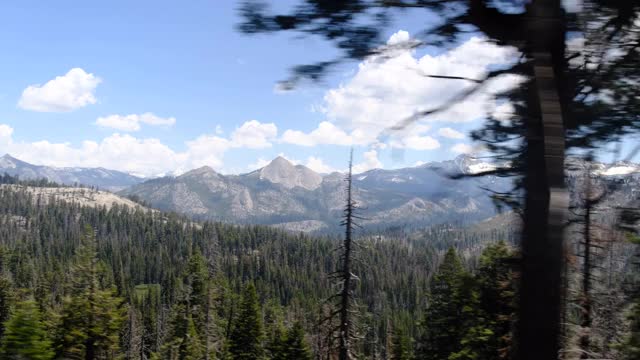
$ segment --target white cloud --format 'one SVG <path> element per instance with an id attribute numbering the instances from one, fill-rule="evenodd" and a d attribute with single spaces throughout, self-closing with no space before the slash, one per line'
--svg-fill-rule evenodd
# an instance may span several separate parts
<path id="1" fill-rule="evenodd" d="M 187 146 L 186 157 L 183 171 L 207 165 L 216 168 L 221 168 L 223 164 L 223 155 L 232 145 L 229 140 L 213 135 L 201 135 L 195 139 L 187 142 Z"/>
<path id="2" fill-rule="evenodd" d="M 323 120 L 318 126 L 318 127 L 309 133 L 305 133 L 297 130 L 286 130 L 283 134 L 281 140 L 282 142 L 302 146 L 314 146 L 322 144 L 341 145 L 349 145 L 353 144 L 353 137 L 331 123 Z"/>
<path id="3" fill-rule="evenodd" d="M 9 152 L 12 141 L 13 128 L 9 126 L 4 124 L 0 124 L 0 155 Z"/>
<path id="4" fill-rule="evenodd" d="M 395 45 L 405 43 L 409 41 L 410 39 L 410 35 L 407 31 L 401 30 L 391 35 L 387 42 L 387 45 Z"/>
<path id="5" fill-rule="evenodd" d="M 97 102 L 95 95 L 95 89 L 102 80 L 93 74 L 85 72 L 82 68 L 73 68 L 64 75 L 49 81 L 43 85 L 37 84 L 28 86 L 23 92 L 21 97 L 18 102 L 18 107 L 27 110 L 42 112 L 68 112 Z"/>
<path id="6" fill-rule="evenodd" d="M 495 107 L 493 111 L 492 116 L 497 120 L 504 126 L 508 125 L 512 118 L 515 114 L 515 109 L 512 103 L 504 103 Z"/>
<path id="7" fill-rule="evenodd" d="M 255 161 L 257 162 L 252 163 L 247 166 L 247 169 L 252 170 L 254 170 L 262 168 L 266 166 L 270 163 L 270 161 L 263 158 L 264 157 L 260 157 Z"/>
<path id="8" fill-rule="evenodd" d="M 446 128 L 440 128 L 438 131 L 438 135 L 439 135 L 446 138 L 455 139 L 462 139 L 466 136 L 464 134 L 460 132 L 449 127 L 444 127 Z"/>
<path id="9" fill-rule="evenodd" d="M 243 147 L 255 149 L 271 147 L 272 145 L 270 141 L 274 139 L 277 135 L 277 128 L 275 124 L 271 123 L 263 124 L 256 120 L 250 120 L 241 125 L 240 127 L 235 129 L 231 136 L 231 140 L 234 147 Z"/>
<path id="10" fill-rule="evenodd" d="M 418 150 L 423 151 L 436 149 L 440 147 L 439 141 L 430 136 L 424 135 L 426 133 L 430 130 L 430 126 L 423 124 L 414 124 L 400 132 L 394 132 L 390 141 L 390 145 L 395 148 Z"/>
<path id="11" fill-rule="evenodd" d="M 286 155 L 282 152 L 281 152 L 277 155 L 281 157 L 282 157 L 294 165 L 298 165 L 301 164 L 301 161 L 297 159 L 293 158 L 291 158 Z"/>
<path id="12" fill-rule="evenodd" d="M 85 141 L 76 147 L 68 143 L 52 143 L 48 141 L 26 142 L 12 142 L 6 151 L 22 160 L 37 164 L 43 164 L 51 166 L 67 166 L 102 167 L 144 175 L 155 175 L 169 173 L 180 167 L 189 157 L 187 153 L 177 153 L 156 139 L 139 139 L 129 135 L 113 134 L 99 142 L 91 141 Z"/>
<path id="13" fill-rule="evenodd" d="M 394 49 L 390 56 L 378 57 L 371 57 L 360 64 L 357 72 L 350 80 L 336 88 L 329 90 L 325 95 L 323 108 L 328 120 L 347 133 L 358 131 L 361 135 L 360 141 L 374 142 L 382 131 L 408 118 L 417 112 L 442 106 L 475 84 L 469 81 L 440 79 L 422 76 L 425 74 L 458 76 L 476 79 L 483 78 L 492 66 L 510 63 L 517 54 L 515 49 L 498 46 L 479 37 L 474 37 L 455 49 L 437 56 L 426 55 L 418 58 L 411 48 Z M 495 105 L 494 94 L 514 87 L 522 81 L 518 76 L 504 75 L 488 81 L 484 88 L 462 102 L 453 105 L 447 110 L 425 118 L 422 122 L 468 122 L 483 118 Z M 408 40 L 408 34 L 402 31 L 393 35 L 389 40 L 392 45 Z"/>
<path id="14" fill-rule="evenodd" d="M 9 138 L 12 136 L 14 129 L 11 127 L 5 124 L 0 124 L 0 139 L 5 138 Z"/>
<path id="15" fill-rule="evenodd" d="M 168 118 L 162 118 L 155 115 L 152 113 L 148 112 L 141 114 L 119 115 L 111 115 L 104 117 L 99 117 L 96 121 L 96 125 L 107 128 L 130 132 L 133 131 L 137 131 L 141 129 L 141 124 L 144 124 L 156 126 L 171 126 L 175 124 L 176 119 L 172 117 Z"/>
<path id="16" fill-rule="evenodd" d="M 363 154 L 364 159 L 363 162 L 357 164 L 353 166 L 353 173 L 356 174 L 364 172 L 373 169 L 378 168 L 382 168 L 383 164 L 378 158 L 378 152 L 374 149 L 368 151 Z"/>
<path id="17" fill-rule="evenodd" d="M 253 148 L 247 143 L 252 139 L 261 146 L 262 137 L 253 135 L 251 129 L 267 129 L 262 133 L 267 138 L 275 137 L 276 133 L 271 124 L 262 124 L 250 121 L 239 127 L 231 140 L 214 134 L 204 134 L 185 142 L 184 150 L 177 151 L 162 143 L 159 139 L 135 137 L 129 134 L 116 133 L 97 141 L 84 141 L 77 145 L 69 143 L 54 143 L 47 141 L 25 142 L 12 139 L 13 129 L 7 125 L 0 124 L 0 152 L 9 153 L 20 159 L 34 164 L 63 167 L 77 166 L 82 167 L 101 167 L 128 172 L 144 176 L 155 176 L 167 174 L 179 174 L 191 169 L 207 165 L 219 170 L 223 168 L 223 161 L 226 152 L 234 148 Z"/>
<path id="18" fill-rule="evenodd" d="M 459 143 L 453 146 L 452 146 L 450 150 L 455 153 L 460 154 L 468 154 L 474 151 L 473 147 L 467 144 L 463 143 Z"/>
<path id="19" fill-rule="evenodd" d="M 310 156 L 307 160 L 305 166 L 316 172 L 321 173 L 326 173 L 326 174 L 334 172 L 338 170 L 325 163 L 322 159 L 318 157 Z"/>
<path id="20" fill-rule="evenodd" d="M 440 143 L 435 139 L 430 136 L 411 135 L 400 139 L 396 141 L 392 141 L 391 146 L 397 148 L 402 148 L 416 150 L 431 150 L 436 149 L 440 147 Z"/>

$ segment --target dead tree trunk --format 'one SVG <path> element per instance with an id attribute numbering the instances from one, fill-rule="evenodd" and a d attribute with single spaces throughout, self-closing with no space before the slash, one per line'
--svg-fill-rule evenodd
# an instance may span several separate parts
<path id="1" fill-rule="evenodd" d="M 353 301 L 352 284 L 354 276 L 352 272 L 352 259 L 353 243 L 352 236 L 353 232 L 354 202 L 352 196 L 352 173 L 353 153 L 351 153 L 349 167 L 349 171 L 347 177 L 347 202 L 344 211 L 344 218 L 342 223 L 345 227 L 345 236 L 342 247 L 343 251 L 341 257 L 342 263 L 339 272 L 339 278 L 342 284 L 342 288 L 340 293 L 339 316 L 340 321 L 339 328 L 339 360 L 348 360 L 352 359 L 351 348 L 351 342 L 353 330 L 351 307 Z"/>

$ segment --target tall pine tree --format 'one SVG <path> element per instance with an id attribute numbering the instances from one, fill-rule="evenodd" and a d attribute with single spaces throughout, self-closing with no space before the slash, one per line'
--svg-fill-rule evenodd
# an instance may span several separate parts
<path id="1" fill-rule="evenodd" d="M 292 326 L 287 333 L 286 340 L 286 360 L 311 360 L 312 356 L 308 345 L 305 340 L 305 336 L 303 328 L 300 322 L 295 322 Z"/>
<path id="2" fill-rule="evenodd" d="M 464 334 L 464 322 L 463 313 L 465 302 L 462 292 L 465 279 L 468 275 L 463 268 L 461 261 L 454 248 L 450 248 L 445 255 L 444 259 L 437 272 L 431 281 L 429 301 L 423 326 L 423 335 L 417 345 L 416 354 L 418 360 L 448 360 L 449 355 L 460 350 L 460 343 Z"/>
<path id="3" fill-rule="evenodd" d="M 233 360 L 255 360 L 264 358 L 264 351 L 263 342 L 264 338 L 261 312 L 255 287 L 251 282 L 245 288 L 243 292 L 239 310 L 234 322 L 230 337 L 229 352 Z"/>
<path id="4" fill-rule="evenodd" d="M 116 358 L 119 352 L 119 334 L 126 315 L 126 310 L 122 305 L 123 300 L 116 296 L 116 288 L 100 283 L 105 279 L 104 266 L 100 266 L 96 253 L 96 241 L 93 229 L 87 226 L 82 243 L 76 252 L 74 264 L 71 269 L 68 292 L 63 301 L 63 308 L 57 341 L 58 355 L 67 359 L 89 360 L 98 359 L 111 359 Z"/>
<path id="5" fill-rule="evenodd" d="M 28 300 L 17 302 L 9 320 L 5 324 L 5 332 L 0 350 L 1 358 L 7 360 L 48 360 L 53 359 L 54 354 L 52 343 L 48 338 L 42 321 L 40 312 L 34 300 L 28 298 Z"/>

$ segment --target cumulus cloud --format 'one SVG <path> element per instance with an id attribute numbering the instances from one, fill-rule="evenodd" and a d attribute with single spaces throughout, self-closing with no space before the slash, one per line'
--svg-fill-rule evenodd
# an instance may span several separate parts
<path id="1" fill-rule="evenodd" d="M 175 124 L 176 119 L 172 117 L 166 118 L 159 117 L 149 112 L 141 114 L 119 115 L 111 115 L 104 117 L 100 117 L 95 121 L 97 126 L 129 132 L 141 130 L 141 124 L 145 124 L 155 126 L 171 126 Z"/>
<path id="2" fill-rule="evenodd" d="M 245 147 L 255 149 L 272 147 L 271 141 L 277 136 L 277 126 L 272 123 L 267 123 L 263 124 L 256 120 L 251 120 L 246 122 L 234 131 L 231 135 L 231 141 L 234 147 Z"/>
<path id="3" fill-rule="evenodd" d="M 360 63 L 354 75 L 341 85 L 326 92 L 321 105 L 314 106 L 314 110 L 323 113 L 328 118 L 308 133 L 292 129 L 286 130 L 280 138 L 281 142 L 300 146 L 335 145 L 351 146 L 356 145 L 383 146 L 424 151 L 440 148 L 440 142 L 427 132 L 431 123 L 456 123 L 469 122 L 483 118 L 490 114 L 503 113 L 507 106 L 496 103 L 494 95 L 519 85 L 524 79 L 514 75 L 504 75 L 488 81 L 483 88 L 462 102 L 452 105 L 446 110 L 424 118 L 405 129 L 388 132 L 389 128 L 419 112 L 444 105 L 476 84 L 469 81 L 431 78 L 423 75 L 447 75 L 479 79 L 484 77 L 491 68 L 513 62 L 518 52 L 513 48 L 498 46 L 481 37 L 474 37 L 452 50 L 439 55 L 417 56 L 413 46 L 414 41 L 408 32 L 401 30 L 392 35 L 384 48 L 384 56 L 373 56 Z M 464 139 L 464 134 L 450 127 L 443 127 L 437 132 L 439 136 L 452 139 Z"/>
<path id="4" fill-rule="evenodd" d="M 6 138 L 10 138 L 12 136 L 14 129 L 11 127 L 5 124 L 0 124 L 0 139 Z"/>
<path id="5" fill-rule="evenodd" d="M 373 169 L 378 168 L 382 168 L 383 164 L 378 158 L 377 150 L 373 149 L 364 153 L 363 156 L 364 158 L 362 162 L 357 164 L 353 166 L 353 173 L 358 174 L 356 173 L 361 173 Z"/>
<path id="6" fill-rule="evenodd" d="M 305 166 L 316 172 L 321 173 L 330 173 L 334 172 L 338 170 L 325 163 L 322 159 L 318 157 L 311 156 L 307 158 L 305 165 Z"/>
<path id="7" fill-rule="evenodd" d="M 464 134 L 460 132 L 449 127 L 444 127 L 446 128 L 440 128 L 438 131 L 438 135 L 439 135 L 446 138 L 455 139 L 462 139 L 466 136 Z"/>
<path id="8" fill-rule="evenodd" d="M 0 153 L 10 153 L 20 159 L 34 164 L 64 167 L 68 166 L 91 167 L 103 167 L 127 172 L 143 176 L 155 176 L 167 174 L 179 174 L 191 169 L 207 165 L 219 170 L 223 168 L 224 154 L 233 148 L 254 148 L 267 146 L 268 140 L 277 136 L 277 130 L 273 124 L 264 124 L 254 120 L 245 123 L 235 130 L 230 139 L 214 134 L 204 134 L 185 142 L 184 150 L 178 151 L 162 143 L 159 139 L 135 137 L 129 134 L 116 133 L 97 141 L 84 141 L 77 145 L 69 143 L 55 143 L 47 141 L 26 142 L 13 140 L 13 130 L 9 125 L 0 124 Z"/>
<path id="9" fill-rule="evenodd" d="M 95 95 L 95 89 L 102 80 L 80 68 L 73 68 L 64 75 L 54 78 L 43 85 L 37 84 L 28 86 L 23 92 L 21 97 L 18 102 L 18 107 L 27 110 L 42 112 L 68 112 L 97 102 Z"/>
<path id="10" fill-rule="evenodd" d="M 338 145 L 353 145 L 353 137 L 342 130 L 333 124 L 327 121 L 323 121 L 318 126 L 318 127 L 309 133 L 305 133 L 297 130 L 286 130 L 283 134 L 281 140 L 282 142 L 302 146 L 314 146 L 323 144 Z"/>
<path id="11" fill-rule="evenodd" d="M 9 149 L 9 147 L 12 141 L 13 128 L 9 126 L 4 124 L 0 124 L 0 154 L 7 153 Z"/>
<path id="12" fill-rule="evenodd" d="M 394 49 L 391 56 L 369 58 L 360 64 L 356 73 L 350 80 L 336 88 L 330 90 L 325 94 L 323 109 L 329 120 L 347 132 L 358 130 L 367 142 L 374 142 L 382 131 L 420 111 L 426 110 L 441 106 L 475 85 L 470 81 L 438 79 L 424 76 L 424 74 L 437 75 L 452 75 L 476 79 L 484 77 L 491 67 L 512 62 L 517 53 L 513 48 L 501 47 L 487 41 L 480 37 L 473 37 L 455 49 L 439 55 L 425 55 L 419 58 L 410 47 Z M 495 105 L 494 94 L 514 87 L 522 81 L 520 77 L 509 75 L 503 75 L 490 81 L 479 91 L 461 103 L 453 105 L 447 110 L 425 118 L 422 122 L 468 122 L 483 118 Z M 388 45 L 409 41 L 408 33 L 402 31 L 393 35 L 389 40 Z"/>
<path id="13" fill-rule="evenodd" d="M 141 139 L 128 135 L 114 134 L 99 141 L 84 141 L 78 147 L 68 143 L 52 143 L 48 141 L 26 142 L 12 141 L 6 151 L 22 160 L 37 164 L 45 164 L 51 166 L 65 166 L 104 167 L 147 176 L 163 174 L 172 172 L 179 167 L 188 157 L 187 153 L 181 154 L 174 151 L 156 139 Z"/>
<path id="14" fill-rule="evenodd" d="M 463 143 L 459 143 L 451 147 L 451 152 L 458 154 L 468 154 L 474 151 L 473 147 L 467 144 Z"/>
<path id="15" fill-rule="evenodd" d="M 390 145 L 394 148 L 417 150 L 423 151 L 436 149 L 440 147 L 439 141 L 430 136 L 424 135 L 430 130 L 430 126 L 422 124 L 417 124 L 398 132 L 394 133 L 390 141 Z"/>
<path id="16" fill-rule="evenodd" d="M 255 162 L 248 165 L 247 168 L 247 169 L 252 170 L 254 170 L 262 168 L 266 166 L 270 163 L 270 160 L 267 160 L 262 157 L 259 157 Z"/>

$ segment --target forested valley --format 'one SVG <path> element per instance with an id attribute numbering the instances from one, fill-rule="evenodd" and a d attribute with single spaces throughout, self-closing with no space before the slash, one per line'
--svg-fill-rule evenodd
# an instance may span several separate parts
<path id="1" fill-rule="evenodd" d="M 0 286 L 1 354 L 6 359 L 332 359 L 335 353 L 335 323 L 330 316 L 334 309 L 329 301 L 336 288 L 330 277 L 338 264 L 339 237 L 319 237 L 290 233 L 264 226 L 238 226 L 209 222 L 194 222 L 179 215 L 115 205 L 111 207 L 91 207 L 72 202 L 46 201 L 25 190 L 29 187 L 58 186 L 45 181 L 22 182 L 5 175 L 0 193 Z M 413 234 L 396 229 L 374 234 L 359 233 L 353 272 L 358 277 L 354 289 L 354 353 L 366 359 L 508 359 L 514 348 L 513 334 L 518 296 L 518 256 L 514 242 L 515 222 L 508 221 L 499 226 L 489 223 L 465 229 L 443 224 Z M 615 312 L 617 306 L 628 306 L 632 270 L 615 262 L 630 260 L 624 241 L 607 247 L 612 262 L 601 261 L 600 272 L 608 276 L 607 292 L 596 299 L 611 302 L 602 311 Z M 594 334 L 592 341 L 605 350 L 617 352 L 631 332 L 627 319 L 598 313 L 594 316 L 601 334 Z M 578 324 L 581 314 L 575 308 L 568 308 L 566 321 Z M 567 343 L 580 340 L 574 329 L 567 330 Z M 576 307 L 582 303 L 577 293 Z"/>

